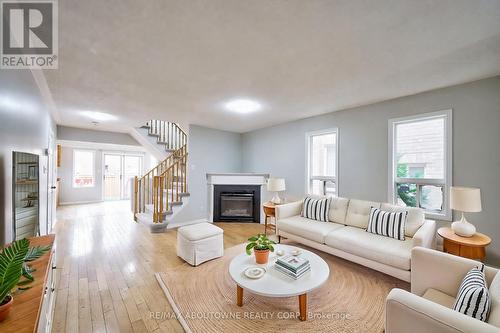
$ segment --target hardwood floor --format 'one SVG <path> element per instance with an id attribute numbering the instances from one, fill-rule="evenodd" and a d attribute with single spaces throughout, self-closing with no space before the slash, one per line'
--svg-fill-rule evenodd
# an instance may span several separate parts
<path id="1" fill-rule="evenodd" d="M 56 225 L 57 267 L 58 287 L 53 326 L 53 332 L 183 332 L 176 319 L 165 318 L 157 319 L 151 314 L 155 312 L 172 311 L 154 276 L 154 272 L 171 270 L 184 262 L 176 256 L 176 231 L 172 230 L 159 234 L 152 234 L 144 227 L 133 221 L 129 202 L 124 201 L 94 204 L 58 207 L 58 221 Z M 263 225 L 239 223 L 217 223 L 224 231 L 224 245 L 227 248 L 241 243 L 254 234 L 265 231 Z"/>

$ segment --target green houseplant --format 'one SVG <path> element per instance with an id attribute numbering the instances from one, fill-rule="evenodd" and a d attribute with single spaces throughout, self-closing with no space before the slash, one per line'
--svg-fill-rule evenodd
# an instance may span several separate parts
<path id="1" fill-rule="evenodd" d="M 26 255 L 29 249 L 29 240 L 25 239 L 14 241 L 14 242 L 2 250 L 0 254 L 0 321 L 4 320 L 7 316 L 13 303 L 13 299 L 11 292 L 18 283 L 23 273 L 23 263 L 24 265 Z"/>
<path id="2" fill-rule="evenodd" d="M 251 255 L 251 250 L 253 249 L 255 255 L 256 263 L 259 264 L 267 264 L 269 256 L 269 252 L 274 252 L 274 247 L 272 246 L 277 243 L 267 238 L 265 234 L 259 234 L 254 236 L 253 236 L 248 239 L 249 243 L 246 247 L 246 251 L 247 255 Z"/>
<path id="3" fill-rule="evenodd" d="M 32 274 L 34 271 L 27 263 L 39 258 L 50 249 L 50 246 L 44 247 L 37 247 L 29 248 L 30 242 L 28 239 L 22 239 L 13 242 L 4 248 L 0 253 L 0 321 L 3 321 L 7 317 L 13 302 L 12 292 L 17 285 L 25 287 L 19 287 L 20 290 L 24 290 L 30 288 L 25 286 L 34 280 Z M 24 277 L 23 281 L 19 282 L 23 276 Z"/>

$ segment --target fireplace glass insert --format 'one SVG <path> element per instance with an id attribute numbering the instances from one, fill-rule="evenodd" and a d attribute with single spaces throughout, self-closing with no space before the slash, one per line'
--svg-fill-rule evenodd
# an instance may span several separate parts
<path id="1" fill-rule="evenodd" d="M 248 194 L 226 193 L 222 193 L 220 198 L 221 202 L 221 217 L 232 217 L 236 218 L 245 217 L 253 217 L 253 199 L 254 195 L 249 193 Z"/>
<path id="2" fill-rule="evenodd" d="M 215 185 L 214 190 L 214 221 L 241 222 L 260 222 L 259 205 L 260 207 L 260 186 L 250 185 Z"/>

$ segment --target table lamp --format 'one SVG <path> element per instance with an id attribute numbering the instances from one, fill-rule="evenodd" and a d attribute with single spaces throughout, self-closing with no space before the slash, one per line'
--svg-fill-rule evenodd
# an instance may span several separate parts
<path id="1" fill-rule="evenodd" d="M 470 237 L 474 235 L 476 231 L 476 227 L 467 221 L 464 215 L 465 212 L 480 212 L 482 209 L 480 193 L 480 188 L 456 187 L 451 187 L 450 198 L 450 205 L 451 209 L 462 212 L 461 220 L 453 222 L 451 227 L 455 234 L 465 237 Z"/>
<path id="2" fill-rule="evenodd" d="M 282 178 L 269 178 L 267 184 L 267 190 L 270 192 L 275 192 L 275 194 L 271 200 L 274 204 L 279 204 L 283 202 L 279 196 L 279 192 L 281 191 L 285 191 L 286 187 L 285 186 L 285 180 Z"/>

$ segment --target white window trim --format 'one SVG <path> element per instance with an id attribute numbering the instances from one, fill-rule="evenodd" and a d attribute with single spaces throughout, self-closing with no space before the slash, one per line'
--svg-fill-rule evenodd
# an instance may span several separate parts
<path id="1" fill-rule="evenodd" d="M 96 171 L 96 152 L 95 150 L 83 149 L 73 149 L 73 153 L 72 174 L 72 188 L 75 189 L 85 189 L 94 188 L 96 185 L 97 176 Z M 75 158 L 76 152 L 91 152 L 93 156 L 93 181 L 92 186 L 75 186 Z"/>
<path id="2" fill-rule="evenodd" d="M 323 129 L 324 130 L 310 131 L 305 133 L 305 156 L 306 154 L 305 163 L 305 172 L 306 170 L 305 179 L 305 185 L 306 193 L 310 195 L 310 173 L 311 169 L 310 148 L 311 142 L 310 137 L 315 136 L 336 133 L 335 170 L 335 176 L 331 180 L 335 183 L 336 189 L 336 196 L 339 196 L 339 188 L 340 190 L 339 181 L 339 156 L 340 134 L 339 129 L 336 127 L 333 128 Z"/>
<path id="3" fill-rule="evenodd" d="M 394 135 L 395 133 L 395 127 L 397 124 L 441 117 L 445 117 L 445 126 L 444 131 L 445 141 L 444 154 L 445 162 L 444 160 L 446 170 L 444 182 L 440 179 L 436 179 L 404 178 L 404 181 L 423 185 L 441 185 L 444 187 L 443 200 L 443 214 L 426 212 L 426 218 L 450 221 L 452 220 L 452 211 L 449 202 L 449 194 L 452 183 L 452 148 L 453 144 L 452 137 L 452 109 L 448 109 L 439 111 L 398 118 L 389 119 L 388 124 L 388 164 L 389 168 L 388 181 L 388 202 L 395 204 L 395 183 L 402 179 L 396 178 L 394 173 L 396 169 L 396 161 L 394 157 L 395 145 Z"/>

